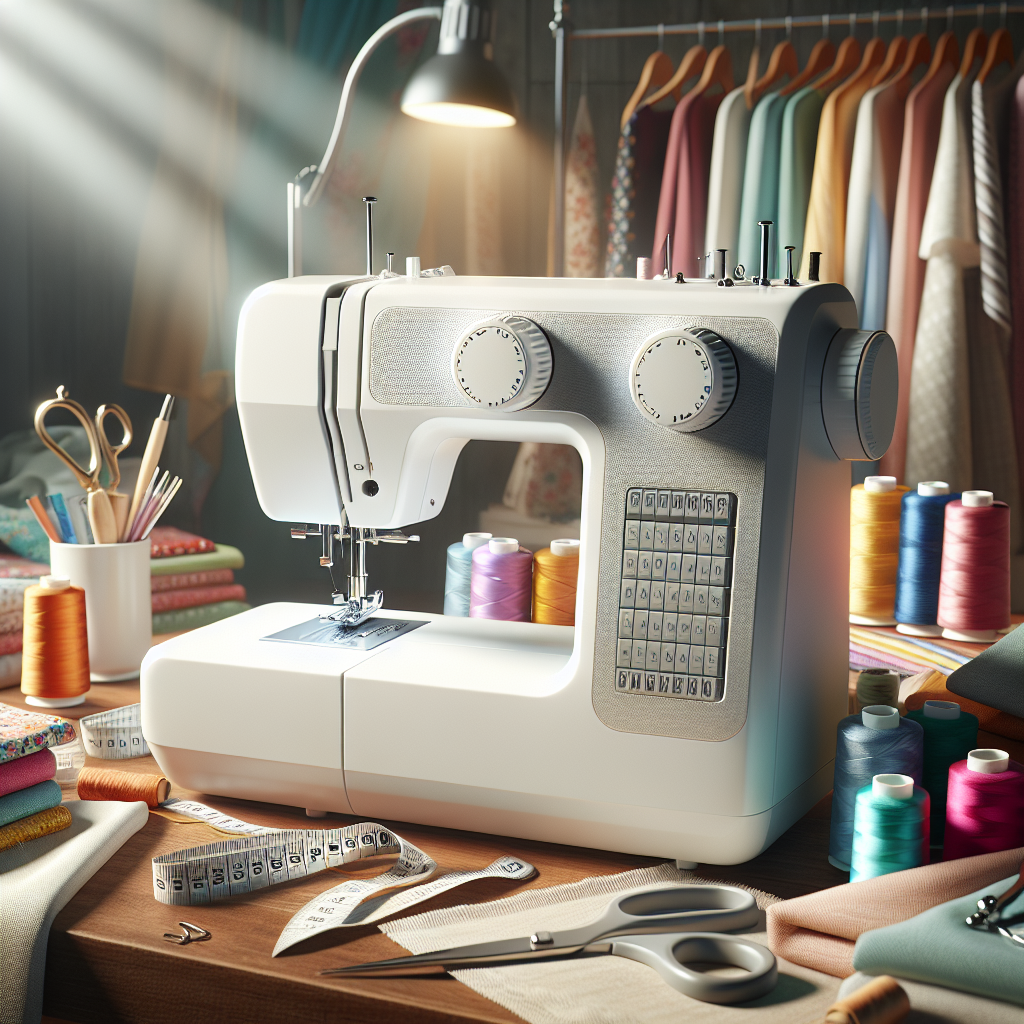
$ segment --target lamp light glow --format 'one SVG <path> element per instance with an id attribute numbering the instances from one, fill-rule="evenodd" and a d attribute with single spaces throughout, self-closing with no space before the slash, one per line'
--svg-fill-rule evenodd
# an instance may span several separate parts
<path id="1" fill-rule="evenodd" d="M 415 104 L 403 104 L 401 108 L 404 113 L 415 118 L 435 124 L 471 128 L 489 128 L 510 127 L 515 125 L 517 119 L 510 114 L 492 108 L 461 103 L 441 102 Z"/>

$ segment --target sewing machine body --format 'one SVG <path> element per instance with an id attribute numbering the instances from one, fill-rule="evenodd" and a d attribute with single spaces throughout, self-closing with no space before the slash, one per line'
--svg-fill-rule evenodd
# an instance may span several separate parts
<path id="1" fill-rule="evenodd" d="M 209 793 L 694 861 L 736 864 L 758 854 L 831 788 L 836 724 L 847 706 L 849 465 L 837 458 L 823 422 L 821 399 L 825 357 L 839 329 L 856 327 L 855 303 L 841 286 L 769 287 L 662 282 L 492 278 L 364 279 L 309 277 L 268 284 L 250 296 L 239 323 L 237 403 L 256 490 L 265 513 L 277 520 L 395 529 L 438 515 L 459 453 L 469 439 L 554 442 L 576 446 L 583 464 L 580 571 L 575 628 L 386 611 L 383 616 L 426 623 L 369 651 L 334 650 L 265 639 L 331 609 L 286 603 L 264 606 L 166 642 L 151 650 L 142 669 L 143 732 L 164 772 L 177 784 Z M 718 647 L 719 675 L 690 695 L 665 690 L 665 673 L 622 676 L 621 617 L 631 522 L 667 529 L 690 518 L 729 537 L 727 634 Z M 649 337 L 671 328 L 709 328 L 726 341 L 737 361 L 737 397 L 717 423 L 689 434 L 667 429 L 640 415 L 629 391 L 631 360 Z M 531 407 L 515 413 L 475 406 L 455 385 L 451 351 L 474 324 L 511 313 L 530 319 L 547 334 L 554 362 L 549 386 Z"/>

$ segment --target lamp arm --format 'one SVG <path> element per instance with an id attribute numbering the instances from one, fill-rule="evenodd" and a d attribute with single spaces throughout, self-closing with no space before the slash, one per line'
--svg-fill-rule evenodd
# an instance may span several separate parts
<path id="1" fill-rule="evenodd" d="M 442 20 L 442 7 L 422 7 L 402 13 L 391 19 L 374 32 L 358 52 L 347 74 L 344 84 L 334 127 L 324 156 L 302 201 L 304 206 L 311 206 L 316 202 L 332 171 L 336 153 L 348 123 L 351 111 L 351 102 L 357 83 L 368 60 L 381 42 L 408 24 L 422 20 Z"/>

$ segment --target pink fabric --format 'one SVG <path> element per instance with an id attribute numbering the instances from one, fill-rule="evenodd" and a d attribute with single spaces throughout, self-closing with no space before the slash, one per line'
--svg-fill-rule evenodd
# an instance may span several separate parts
<path id="1" fill-rule="evenodd" d="M 46 748 L 36 753 L 0 763 L 0 797 L 19 791 L 53 778 L 56 773 L 56 758 L 50 749 Z"/>

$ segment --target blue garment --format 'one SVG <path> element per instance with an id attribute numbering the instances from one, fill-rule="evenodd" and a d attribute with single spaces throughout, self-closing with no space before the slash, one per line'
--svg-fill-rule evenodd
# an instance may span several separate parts
<path id="1" fill-rule="evenodd" d="M 794 270 L 802 264 L 804 235 L 812 181 L 819 122 L 827 92 L 808 86 L 797 91 L 788 98 L 783 116 L 780 156 L 778 214 L 775 236 L 780 267 L 785 265 L 785 246 L 794 245 L 793 260 Z"/>
<path id="2" fill-rule="evenodd" d="M 787 105 L 787 98 L 776 91 L 764 94 L 755 107 L 750 122 L 742 192 L 737 262 L 744 265 L 748 278 L 758 273 L 760 254 L 760 233 L 756 223 L 761 220 L 769 220 L 778 225 L 779 182 L 783 116 Z M 778 277 L 775 246 L 770 253 L 770 276 Z"/>

